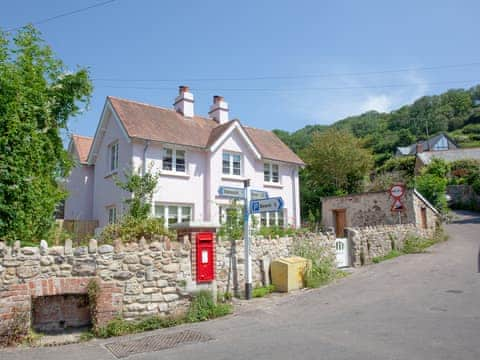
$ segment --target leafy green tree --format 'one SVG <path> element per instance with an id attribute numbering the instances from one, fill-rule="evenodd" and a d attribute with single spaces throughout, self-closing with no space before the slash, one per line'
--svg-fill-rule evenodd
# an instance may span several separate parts
<path id="1" fill-rule="evenodd" d="M 443 159 L 433 159 L 429 165 L 422 169 L 421 173 L 422 174 L 416 177 L 416 188 L 431 204 L 441 211 L 447 211 L 446 194 L 446 189 L 448 182 L 448 175 L 450 171 L 449 165 Z"/>
<path id="2" fill-rule="evenodd" d="M 159 179 L 159 174 L 156 174 L 149 171 L 144 174 L 140 174 L 135 171 L 124 173 L 125 181 L 118 180 L 117 178 L 115 182 L 117 186 L 131 194 L 130 198 L 125 199 L 125 202 L 128 206 L 128 216 L 129 216 L 137 220 L 143 220 L 148 218 L 151 212 L 151 203 L 153 195 Z"/>
<path id="3" fill-rule="evenodd" d="M 328 130 L 314 135 L 311 145 L 304 150 L 302 157 L 307 165 L 302 174 L 302 178 L 301 195 L 304 207 L 303 211 L 307 214 L 311 211 L 315 215 L 320 205 L 320 197 L 330 195 L 339 194 L 354 193 L 363 190 L 363 184 L 366 176 L 372 168 L 373 160 L 371 153 L 362 147 L 362 142 L 347 131 L 332 128 Z"/>
<path id="4" fill-rule="evenodd" d="M 0 31 L 0 238 L 10 241 L 19 239 L 30 242 L 48 237 L 54 223 L 54 212 L 56 207 L 66 194 L 58 184 L 58 180 L 68 175 L 72 163 L 63 145 L 61 136 L 67 129 L 67 122 L 70 117 L 77 115 L 88 105 L 92 87 L 87 69 L 80 68 L 73 72 L 68 71 L 63 63 L 55 57 L 52 51 L 42 40 L 39 33 L 31 26 L 27 26 L 12 35 Z"/>

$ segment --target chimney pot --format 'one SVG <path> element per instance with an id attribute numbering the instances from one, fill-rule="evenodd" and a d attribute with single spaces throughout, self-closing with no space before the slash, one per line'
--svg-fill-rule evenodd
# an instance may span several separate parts
<path id="1" fill-rule="evenodd" d="M 221 124 L 225 123 L 229 121 L 229 110 L 228 103 L 224 101 L 224 97 L 222 96 L 217 95 L 213 96 L 213 103 L 210 108 L 209 114 L 211 118 Z"/>
<path id="2" fill-rule="evenodd" d="M 179 94 L 181 95 L 182 93 L 189 92 L 189 86 L 182 85 L 180 86 L 179 87 Z"/>
<path id="3" fill-rule="evenodd" d="M 194 115 L 194 98 L 193 94 L 189 92 L 189 87 L 184 85 L 179 86 L 179 94 L 175 100 L 174 104 L 175 110 L 179 113 L 183 115 L 187 118 L 192 118 Z"/>
<path id="4" fill-rule="evenodd" d="M 424 151 L 423 144 L 421 143 L 417 143 L 416 146 L 416 153 L 422 153 Z"/>

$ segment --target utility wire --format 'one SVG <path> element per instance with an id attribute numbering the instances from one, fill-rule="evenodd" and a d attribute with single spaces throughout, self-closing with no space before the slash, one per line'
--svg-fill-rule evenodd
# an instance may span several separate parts
<path id="1" fill-rule="evenodd" d="M 215 91 L 219 92 L 223 91 L 230 92 L 292 92 L 315 91 L 351 90 L 362 89 L 371 89 L 394 88 L 406 88 L 419 86 L 415 84 L 388 84 L 386 85 L 368 85 L 356 86 L 334 87 L 312 87 L 290 88 L 200 88 L 192 87 L 192 90 L 199 91 Z M 96 86 L 101 88 L 124 89 L 151 90 L 166 90 L 171 91 L 172 87 L 154 87 L 132 86 L 120 86 L 98 85 Z M 473 82 L 480 83 L 480 80 L 470 80 L 443 81 L 426 83 L 428 85 L 436 85 L 449 84 Z"/>
<path id="2" fill-rule="evenodd" d="M 320 78 L 346 76 L 373 75 L 380 74 L 397 73 L 415 71 L 428 71 L 453 68 L 461 68 L 479 66 L 480 62 L 471 62 L 473 63 L 455 64 L 432 66 L 426 67 L 406 68 L 376 71 L 341 73 L 311 74 L 284 76 L 279 76 L 275 75 L 269 76 L 245 77 L 203 78 L 170 79 L 165 78 L 163 79 L 133 79 L 111 78 L 94 78 L 95 81 L 120 82 L 180 82 L 215 81 L 241 81 L 264 80 L 282 80 L 297 79 Z"/>
<path id="3" fill-rule="evenodd" d="M 82 8 L 63 13 L 50 17 L 31 22 L 31 24 L 36 25 L 42 24 L 60 18 L 68 16 L 89 10 L 95 8 L 107 5 L 108 4 L 118 1 L 119 0 L 108 0 Z M 19 26 L 17 27 L 11 28 L 6 30 L 7 32 L 14 31 L 21 29 L 24 26 Z"/>

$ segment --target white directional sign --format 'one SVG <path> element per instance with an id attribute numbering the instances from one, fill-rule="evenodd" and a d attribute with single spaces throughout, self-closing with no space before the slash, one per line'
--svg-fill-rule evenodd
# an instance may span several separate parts
<path id="1" fill-rule="evenodd" d="M 284 203 L 282 198 L 280 197 L 275 197 L 273 198 L 257 200 L 251 200 L 250 203 L 250 209 L 251 213 L 259 213 L 264 212 L 277 211 L 282 209 Z"/>
<path id="2" fill-rule="evenodd" d="M 218 192 L 220 196 L 234 198 L 240 199 L 244 199 L 245 197 L 245 189 L 243 188 L 237 188 L 231 187 L 221 186 Z"/>
<path id="3" fill-rule="evenodd" d="M 251 190 L 250 192 L 251 196 L 251 200 L 265 199 L 268 198 L 268 193 L 265 191 L 255 190 Z"/>

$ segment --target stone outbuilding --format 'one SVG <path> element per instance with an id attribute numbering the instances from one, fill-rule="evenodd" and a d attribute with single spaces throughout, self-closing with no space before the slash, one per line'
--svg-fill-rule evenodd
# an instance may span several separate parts
<path id="1" fill-rule="evenodd" d="M 334 228 L 337 237 L 345 237 L 345 228 L 386 225 L 409 224 L 414 224 L 416 227 L 424 229 L 435 229 L 440 214 L 417 190 L 407 190 L 401 200 L 404 209 L 400 211 L 392 211 L 394 200 L 390 195 L 388 191 L 363 193 L 343 196 L 332 196 L 322 198 L 322 225 L 326 227 Z"/>

